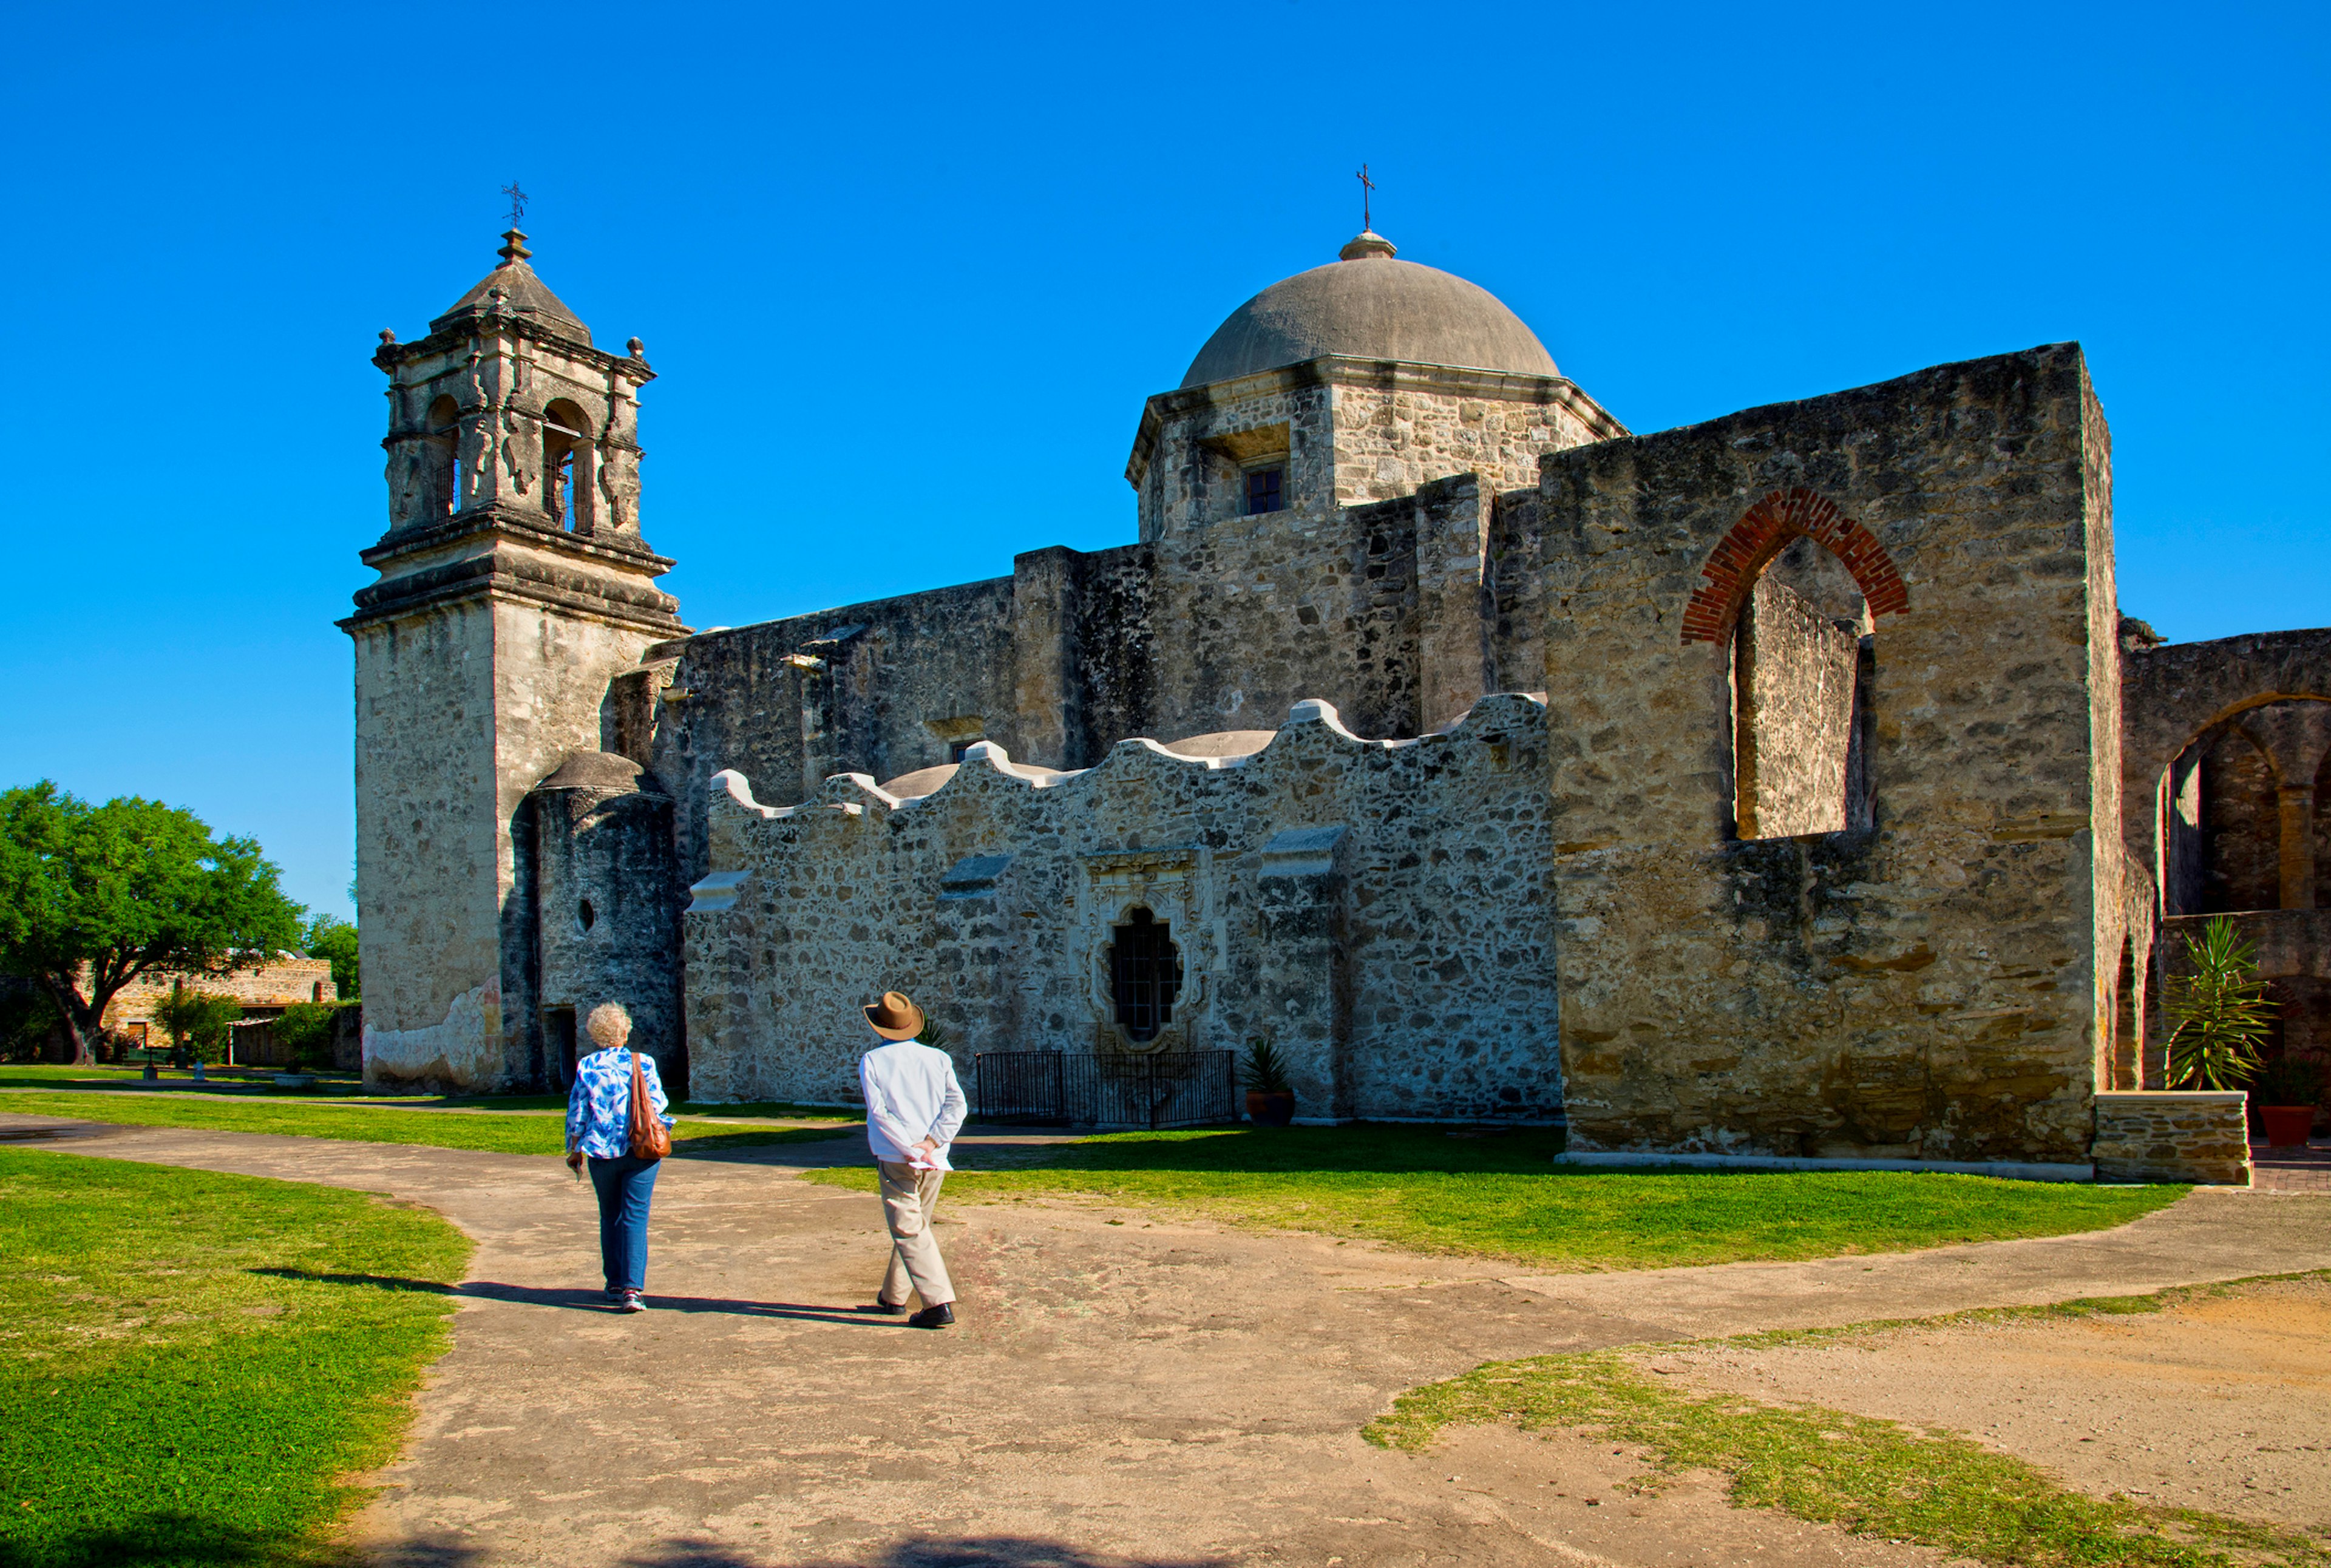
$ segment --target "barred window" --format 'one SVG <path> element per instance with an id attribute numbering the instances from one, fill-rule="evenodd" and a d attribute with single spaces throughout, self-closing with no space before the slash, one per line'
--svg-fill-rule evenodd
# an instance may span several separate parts
<path id="1" fill-rule="evenodd" d="M 1268 514 L 1283 509 L 1283 469 L 1279 467 L 1251 470 L 1246 475 L 1246 511 L 1248 515 Z"/>
<path id="2" fill-rule="evenodd" d="M 1156 921 L 1151 910 L 1138 908 L 1131 912 L 1127 924 L 1115 927 L 1112 952 L 1112 988 L 1118 1021 L 1130 1040 L 1139 1044 L 1154 1039 L 1171 1022 L 1173 1006 L 1181 984 L 1181 965 L 1176 946 L 1171 940 L 1169 923 Z"/>

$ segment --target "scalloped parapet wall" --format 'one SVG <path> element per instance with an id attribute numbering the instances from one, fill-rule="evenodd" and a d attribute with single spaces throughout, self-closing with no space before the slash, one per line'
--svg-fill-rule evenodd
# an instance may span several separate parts
<path id="1" fill-rule="evenodd" d="M 901 801 L 862 774 L 835 774 L 797 806 L 763 807 L 739 773 L 715 775 L 709 811 L 710 871 L 696 885 L 686 925 L 692 1088 L 699 1098 L 849 1099 L 858 1058 L 871 1043 L 857 1010 L 882 990 L 907 991 L 939 1020 L 962 1066 L 990 1050 L 1138 1051 L 1236 1049 L 1270 1036 L 1296 1067 L 1299 1116 L 1552 1119 L 1559 1117 L 1545 706 L 1530 695 L 1496 694 L 1438 733 L 1403 742 L 1356 737 L 1327 702 L 1301 701 L 1264 750 L 1242 757 L 1184 757 L 1144 737 L 1119 742 L 1096 767 L 1060 775 L 1020 768 L 993 742 L 972 746 L 956 774 L 928 795 Z M 1118 1024 L 1108 965 L 1114 933 L 1139 908 L 1168 925 L 1184 972 L 1171 1021 L 1155 1040 L 1131 1041 Z"/>

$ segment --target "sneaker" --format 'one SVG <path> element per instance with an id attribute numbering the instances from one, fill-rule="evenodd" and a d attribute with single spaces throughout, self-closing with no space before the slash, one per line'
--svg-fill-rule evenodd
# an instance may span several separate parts
<path id="1" fill-rule="evenodd" d="M 950 1304 L 943 1303 L 938 1305 L 926 1307 L 908 1318 L 908 1325 L 918 1328 L 935 1329 L 953 1325 L 955 1321 Z"/>
<path id="2" fill-rule="evenodd" d="M 646 1310 L 643 1294 L 641 1290 L 625 1289 L 622 1294 L 618 1310 L 626 1313 L 635 1313 Z"/>

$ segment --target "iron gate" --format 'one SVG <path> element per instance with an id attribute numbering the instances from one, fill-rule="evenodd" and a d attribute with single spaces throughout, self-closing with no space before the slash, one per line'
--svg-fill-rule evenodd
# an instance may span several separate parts
<path id="1" fill-rule="evenodd" d="M 974 1059 L 977 1116 L 984 1121 L 1013 1121 L 1103 1128 L 1170 1128 L 1228 1123 L 1238 1118 L 1234 1051 L 1219 1050 L 1146 1055 L 1024 1051 L 977 1053 Z"/>

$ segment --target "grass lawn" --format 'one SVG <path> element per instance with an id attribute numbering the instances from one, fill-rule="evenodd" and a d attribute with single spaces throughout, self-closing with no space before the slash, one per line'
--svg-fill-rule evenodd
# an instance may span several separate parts
<path id="1" fill-rule="evenodd" d="M 1918 1433 L 1896 1423 L 1799 1402 L 1783 1406 L 1665 1386 L 1639 1369 L 1624 1352 L 1602 1352 L 1488 1364 L 1468 1374 L 1405 1393 L 1363 1434 L 1379 1445 L 1422 1450 L 1443 1427 L 1509 1421 L 1526 1430 L 1570 1430 L 1648 1449 L 1654 1470 L 1648 1486 L 1684 1470 L 1704 1468 L 1728 1475 L 1735 1505 L 1772 1508 L 1867 1535 L 1922 1544 L 2004 1568 L 2233 1568 L 2234 1562 L 2317 1568 L 2331 1563 L 2326 1544 L 2210 1512 L 2098 1499 L 2070 1489 L 2023 1460 L 1945 1430 Z M 2133 1309 L 2126 1299 L 2094 1306 L 2104 1312 Z"/>
<path id="2" fill-rule="evenodd" d="M 458 1281 L 470 1252 L 467 1240 L 437 1215 L 357 1193 L 300 1183 L 53 1154 L 0 1150 L 0 1561 L 24 1568 L 92 1568 L 96 1563 L 303 1565 L 326 1560 L 326 1534 L 358 1497 L 338 1481 L 390 1458 L 409 1417 L 405 1396 L 445 1343 L 449 1297 L 411 1283 Z"/>
<path id="3" fill-rule="evenodd" d="M 323 1098 L 348 1104 L 382 1105 L 403 1108 L 454 1108 L 522 1111 L 562 1110 L 566 1103 L 565 1095 L 443 1096 L 368 1095 L 350 1078 L 326 1079 L 308 1089 L 286 1089 L 265 1080 L 215 1077 L 211 1081 L 228 1092 L 257 1098 Z M 187 1071 L 165 1068 L 157 1080 L 144 1080 L 141 1067 L 0 1064 L 0 1091 L 26 1089 L 72 1092 L 129 1090 L 222 1093 L 222 1088 L 198 1089 Z M 775 1102 L 726 1103 L 683 1101 L 676 1108 L 680 1113 L 733 1117 L 855 1122 L 861 1114 L 854 1108 Z"/>
<path id="4" fill-rule="evenodd" d="M 2183 1196 L 2184 1186 L 2109 1188 L 1935 1174 L 1587 1172 L 1553 1165 L 1554 1136 L 1520 1132 L 1471 1139 L 1428 1127 L 1365 1125 L 1343 1127 L 1110 1134 L 1054 1147 L 1013 1168 L 966 1172 L 949 1178 L 948 1193 L 971 1201 L 1068 1195 L 1173 1208 L 1233 1223 L 1371 1238 L 1417 1250 L 1498 1256 L 1552 1269 L 1641 1269 L 1755 1259 L 1794 1259 L 2080 1231 L 2125 1223 Z M 847 1166 L 809 1174 L 813 1182 L 871 1190 L 872 1171 Z"/>
<path id="5" fill-rule="evenodd" d="M 391 1108 L 305 1099 L 202 1095 L 109 1095 L 94 1106 L 88 1092 L 20 1091 L 0 1095 L 0 1112 L 100 1120 L 114 1124 L 272 1134 L 519 1154 L 557 1155 L 564 1152 L 564 1118 L 553 1114 L 472 1114 L 443 1110 Z M 700 1155 L 737 1147 L 828 1140 L 848 1132 L 848 1125 L 744 1129 L 682 1116 L 674 1129 L 674 1152 L 677 1156 Z"/>

